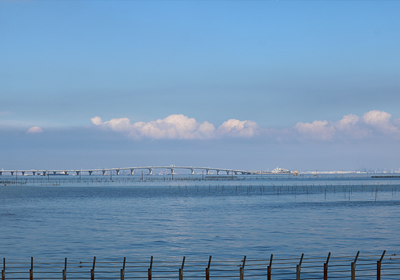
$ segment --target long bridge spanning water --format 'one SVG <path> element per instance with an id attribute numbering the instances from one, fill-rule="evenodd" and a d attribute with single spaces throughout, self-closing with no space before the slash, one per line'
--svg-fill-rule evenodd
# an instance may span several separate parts
<path id="1" fill-rule="evenodd" d="M 204 167 L 184 166 L 145 166 L 143 167 L 132 167 L 110 168 L 81 169 L 55 170 L 41 170 L 37 169 L 25 170 L 0 170 L 0 175 L 7 174 L 12 175 L 40 175 L 44 176 L 53 175 L 70 175 L 68 174 L 84 175 L 82 174 L 91 175 L 97 174 L 104 175 L 113 175 L 111 174 L 120 175 L 120 171 L 128 171 L 127 175 L 128 174 L 133 175 L 135 170 L 147 170 L 149 175 L 153 175 L 153 170 L 169 170 L 171 175 L 176 174 L 174 170 L 190 170 L 191 175 L 194 175 L 196 170 L 203 172 L 207 175 L 209 175 L 211 170 L 214 174 L 218 175 L 222 172 L 228 175 L 232 174 L 239 175 L 248 175 L 265 173 L 262 171 L 251 171 L 231 169 L 221 168 Z"/>

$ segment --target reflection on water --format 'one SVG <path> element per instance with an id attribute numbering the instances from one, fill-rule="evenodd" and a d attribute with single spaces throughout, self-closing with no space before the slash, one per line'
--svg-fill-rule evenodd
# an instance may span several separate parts
<path id="1" fill-rule="evenodd" d="M 335 253 L 380 252 L 384 249 L 394 251 L 398 250 L 400 243 L 398 238 L 400 215 L 400 180 L 376 180 L 369 178 L 269 178 L 245 177 L 234 180 L 215 181 L 193 180 L 152 180 L 142 181 L 138 178 L 120 177 L 106 180 L 102 177 L 83 177 L 68 176 L 68 178 L 19 178 L 20 184 L 12 185 L 11 179 L 7 186 L 0 186 L 0 215 L 1 257 L 11 258 L 30 257 L 62 257 L 87 258 L 91 256 L 113 257 L 126 256 L 143 258 L 152 255 L 160 257 L 179 256 L 189 256 L 206 257 L 210 255 L 222 257 L 236 257 L 245 255 L 261 259 L 272 253 L 276 255 L 325 254 L 330 251 Z"/>

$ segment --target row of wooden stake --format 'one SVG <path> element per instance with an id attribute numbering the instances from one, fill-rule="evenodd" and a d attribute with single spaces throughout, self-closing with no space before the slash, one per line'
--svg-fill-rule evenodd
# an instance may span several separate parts
<path id="1" fill-rule="evenodd" d="M 355 280 L 356 274 L 356 265 L 360 252 L 358 251 L 354 260 L 351 264 L 351 280 Z M 383 252 L 379 261 L 377 261 L 377 280 L 381 280 L 381 265 L 386 251 Z M 302 254 L 300 260 L 299 264 L 296 265 L 296 280 L 301 280 L 301 268 L 303 260 L 304 254 Z M 269 266 L 268 264 L 267 269 L 267 280 L 272 280 L 272 266 L 273 254 L 271 254 Z M 331 254 L 330 252 L 324 265 L 324 280 L 328 280 L 328 265 Z M 212 256 L 210 255 L 207 268 L 205 270 L 205 276 L 206 280 L 210 280 L 210 269 Z M 245 255 L 240 268 L 240 280 L 244 280 L 244 270 L 246 261 L 246 257 Z M 124 257 L 122 270 L 121 268 L 120 273 L 120 280 L 125 280 L 125 273 L 126 257 Z M 150 265 L 148 269 L 148 280 L 152 280 L 153 256 L 151 256 Z M 185 262 L 185 257 L 183 257 L 182 264 L 179 270 L 179 280 L 183 280 L 183 274 Z M 65 266 L 62 272 L 62 279 L 65 280 L 67 279 L 67 258 L 65 258 Z M 91 280 L 95 280 L 95 272 L 96 256 L 93 260 L 93 265 L 91 271 Z M 31 267 L 29 272 L 30 280 L 33 280 L 33 256 L 31 259 Z M 1 274 L 2 280 L 6 280 L 5 273 L 5 259 L 3 259 L 3 269 Z"/>

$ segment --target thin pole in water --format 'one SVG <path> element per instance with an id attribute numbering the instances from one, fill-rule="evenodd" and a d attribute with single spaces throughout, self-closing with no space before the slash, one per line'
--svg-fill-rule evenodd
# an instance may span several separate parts
<path id="1" fill-rule="evenodd" d="M 31 263 L 30 276 L 30 280 L 33 280 L 33 257 L 31 257 Z"/>
<path id="2" fill-rule="evenodd" d="M 153 260 L 153 256 L 151 256 L 150 265 L 149 269 L 148 270 L 148 280 L 151 280 L 152 278 L 152 272 Z"/>

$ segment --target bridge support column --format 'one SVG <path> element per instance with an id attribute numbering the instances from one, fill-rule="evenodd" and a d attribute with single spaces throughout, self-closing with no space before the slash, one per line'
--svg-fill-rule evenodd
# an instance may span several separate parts
<path id="1" fill-rule="evenodd" d="M 209 169 L 206 169 L 206 175 L 209 175 Z"/>
<path id="2" fill-rule="evenodd" d="M 106 175 L 106 170 L 102 170 L 102 174 L 105 175 Z"/>
<path id="3" fill-rule="evenodd" d="M 173 168 L 169 169 L 171 170 L 171 175 L 172 175 L 176 174 L 174 173 L 174 169 Z"/>
<path id="4" fill-rule="evenodd" d="M 35 173 L 37 172 L 33 171 L 32 174 L 34 176 L 37 174 Z"/>
<path id="5" fill-rule="evenodd" d="M 236 171 L 233 173 L 236 175 L 239 173 Z"/>
<path id="6" fill-rule="evenodd" d="M 194 169 L 191 169 L 191 174 L 194 175 Z"/>
<path id="7" fill-rule="evenodd" d="M 221 170 L 217 170 L 217 175 L 219 175 L 220 171 Z"/>
<path id="8" fill-rule="evenodd" d="M 116 170 L 116 175 L 119 175 L 120 170 Z"/>
<path id="9" fill-rule="evenodd" d="M 134 173 L 134 169 L 130 169 L 130 175 L 133 175 Z"/>
<path id="10" fill-rule="evenodd" d="M 12 177 L 14 175 L 14 171 L 13 171 L 10 172 Z"/>
<path id="11" fill-rule="evenodd" d="M 2 175 L 2 172 L 0 170 L 0 175 Z"/>
<path id="12" fill-rule="evenodd" d="M 91 176 L 93 171 L 88 171 L 89 175 Z"/>
<path id="13" fill-rule="evenodd" d="M 76 171 L 76 174 L 77 176 L 80 175 L 80 171 Z"/>
<path id="14" fill-rule="evenodd" d="M 25 175 L 25 171 L 24 171 L 21 172 L 23 177 Z"/>
<path id="15" fill-rule="evenodd" d="M 45 171 L 43 171 L 43 176 L 46 176 L 47 174 L 47 172 Z"/>
<path id="16" fill-rule="evenodd" d="M 231 173 L 227 170 L 226 172 L 228 176 L 230 174 Z"/>
<path id="17" fill-rule="evenodd" d="M 53 175 L 56 175 L 56 171 L 53 171 Z"/>
<path id="18" fill-rule="evenodd" d="M 154 174 L 152 172 L 152 168 L 149 168 L 149 175 L 150 175 Z"/>

